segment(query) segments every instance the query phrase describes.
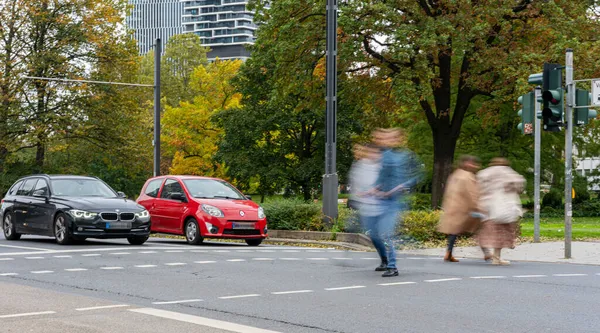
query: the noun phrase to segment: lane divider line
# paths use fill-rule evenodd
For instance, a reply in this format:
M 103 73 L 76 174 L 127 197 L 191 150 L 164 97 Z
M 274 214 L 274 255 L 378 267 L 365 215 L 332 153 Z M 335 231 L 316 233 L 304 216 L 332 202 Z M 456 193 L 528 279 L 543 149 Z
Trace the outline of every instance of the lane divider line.
M 401 282 L 387 283 L 377 284 L 380 286 L 389 286 L 402 285 L 417 284 L 417 282 L 408 281 L 406 282 Z
M 140 251 L 137 253 L 144 254 L 153 254 L 158 252 L 156 251 Z
M 507 277 L 505 276 L 476 276 L 472 277 L 469 278 L 473 279 L 503 279 Z
M 245 298 L 254 297 L 258 297 L 262 295 L 258 294 L 248 294 L 246 295 L 241 295 L 229 296 L 217 297 L 220 299 L 225 299 L 223 300 L 230 299 Z
M 74 310 L 79 311 L 88 311 L 106 309 L 119 308 L 126 307 L 130 307 L 130 305 L 124 304 L 118 304 L 116 305 L 97 306 L 94 307 L 78 308 Z
M 217 263 L 215 262 L 217 261 L 194 261 L 194 263 L 201 264 Z
M 17 273 L 1 273 L 0 276 L 16 276 L 19 274 Z
M 157 305 L 175 304 L 188 303 L 197 302 L 201 302 L 204 300 L 200 299 L 189 299 L 187 300 L 182 300 L 170 301 L 166 301 L 152 302 L 152 304 Z
M 226 261 L 230 262 L 243 262 L 247 260 L 245 259 L 230 259 Z
M 536 278 L 547 277 L 547 275 L 516 275 L 512 277 L 519 278 Z
M 167 250 L 163 252 L 167 253 L 182 253 L 185 251 L 181 250 Z
M 44 258 L 46 257 L 25 257 L 25 259 L 32 260 L 46 259 Z
M 22 313 L 6 315 L 0 315 L 0 318 L 13 318 L 17 317 L 34 316 L 39 315 L 54 314 L 57 312 L 53 311 L 43 311 L 41 312 Z
M 72 256 L 70 255 L 57 255 L 52 257 L 56 258 L 72 258 Z
M 83 257 L 93 257 L 100 256 L 102 255 L 97 253 L 93 253 L 91 254 L 82 254 Z
M 112 255 L 128 255 L 132 253 L 129 252 L 117 252 L 113 253 L 109 253 Z
M 85 271 L 89 270 L 85 268 L 71 268 L 69 269 L 65 269 L 65 271 L 72 272 Z
M 150 268 L 157 267 L 157 265 L 147 264 L 143 265 L 136 265 L 133 267 L 142 268 Z
M 272 261 L 276 259 L 274 258 L 252 258 L 252 260 L 257 261 Z
M 100 269 L 107 270 L 119 270 L 124 268 L 122 267 L 100 267 Z
M 44 270 L 40 271 L 32 271 L 29 273 L 36 274 L 43 274 L 54 273 L 54 271 L 48 270 Z
M 10 261 L 14 260 L 14 258 L 0 258 L 0 261 Z
M 569 277 L 584 276 L 588 276 L 588 274 L 553 274 L 553 276 L 560 277 Z
M 342 290 L 355 289 L 366 288 L 366 286 L 350 286 L 346 287 L 341 287 L 329 288 L 325 288 L 326 291 L 335 291 Z
M 444 278 L 446 279 L 442 279 L 426 280 L 423 281 L 430 283 L 440 282 L 453 281 L 458 281 L 463 279 L 461 278 Z
M 307 260 L 315 260 L 319 261 L 318 260 L 322 261 L 325 260 L 329 260 L 329 258 L 307 258 Z
M 165 263 L 166 266 L 183 266 L 188 264 L 186 263 L 177 262 L 173 263 Z
M 301 258 L 279 258 L 279 260 L 290 261 L 299 261 L 303 259 Z
M 353 258 L 345 258 L 338 257 L 334 258 L 331 259 L 335 260 L 353 260 Z
M 294 291 L 289 291 L 275 292 L 271 292 L 271 294 L 276 295 L 284 295 L 291 294 L 306 293 L 310 293 L 315 292 L 312 290 L 298 290 Z

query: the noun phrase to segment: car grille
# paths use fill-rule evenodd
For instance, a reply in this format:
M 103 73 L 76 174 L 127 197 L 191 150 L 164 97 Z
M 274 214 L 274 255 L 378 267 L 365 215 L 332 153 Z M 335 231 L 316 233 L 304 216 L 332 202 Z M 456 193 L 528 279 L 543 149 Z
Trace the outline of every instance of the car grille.
M 116 213 L 101 213 L 102 220 L 103 219 L 109 221 L 116 221 L 118 218 L 118 214 Z
M 135 214 L 133 213 L 121 213 L 120 216 L 120 220 L 125 221 L 127 221 L 134 220 L 135 216 Z
M 255 235 L 259 235 L 261 234 L 260 230 L 254 229 L 224 229 L 223 234 L 226 235 L 235 235 L 244 236 Z

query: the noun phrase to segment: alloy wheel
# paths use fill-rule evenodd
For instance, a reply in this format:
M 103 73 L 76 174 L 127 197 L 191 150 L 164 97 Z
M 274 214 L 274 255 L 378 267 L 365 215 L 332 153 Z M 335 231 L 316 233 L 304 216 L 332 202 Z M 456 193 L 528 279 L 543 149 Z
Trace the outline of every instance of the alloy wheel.
M 195 241 L 195 240 L 197 236 L 197 226 L 195 222 L 193 221 L 189 221 L 186 229 L 187 235 L 188 240 L 191 242 Z
M 55 228 L 55 233 L 56 237 L 59 242 L 63 242 L 65 238 L 66 234 L 66 227 L 64 219 L 64 217 L 60 216 L 56 219 Z
M 11 237 L 13 232 L 13 228 L 11 215 L 9 214 L 7 214 L 4 219 L 4 226 L 3 224 L 4 232 L 6 237 Z

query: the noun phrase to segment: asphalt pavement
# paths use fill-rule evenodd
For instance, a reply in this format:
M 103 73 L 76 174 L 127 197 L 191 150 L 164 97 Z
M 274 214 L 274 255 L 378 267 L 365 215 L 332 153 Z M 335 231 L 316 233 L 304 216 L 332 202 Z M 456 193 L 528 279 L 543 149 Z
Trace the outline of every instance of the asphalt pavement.
M 400 276 L 386 279 L 372 269 L 379 263 L 375 253 L 324 249 L 272 246 L 249 247 L 243 244 L 211 243 L 192 247 L 182 241 L 153 238 L 142 246 L 132 246 L 122 240 L 100 241 L 91 240 L 79 245 L 59 246 L 50 239 L 41 237 L 25 237 L 19 241 L 0 240 L 0 331 L 5 332 L 224 332 L 564 332 L 599 332 L 600 266 L 552 263 L 517 262 L 505 267 L 493 266 L 480 259 L 466 259 L 458 263 L 445 263 L 437 256 L 399 255 Z

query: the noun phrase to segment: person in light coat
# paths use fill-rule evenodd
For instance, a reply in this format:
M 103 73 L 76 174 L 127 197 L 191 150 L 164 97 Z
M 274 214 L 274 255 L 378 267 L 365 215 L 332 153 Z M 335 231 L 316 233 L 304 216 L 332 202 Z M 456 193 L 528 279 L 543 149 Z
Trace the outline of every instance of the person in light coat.
M 519 194 L 523 192 L 525 184 L 525 179 L 511 168 L 508 160 L 504 158 L 494 158 L 490 163 L 489 167 L 481 171 L 477 175 L 480 191 L 480 206 L 482 207 L 484 215 L 487 215 L 478 234 L 478 239 L 479 243 L 482 248 L 494 249 L 492 260 L 492 264 L 497 265 L 509 265 L 511 262 L 501 259 L 501 248 L 514 248 L 515 244 L 517 228 L 521 213 L 521 206 Z
M 444 261 L 449 262 L 459 262 L 452 255 L 454 245 L 458 235 L 466 233 L 473 233 L 478 229 L 480 224 L 479 193 L 478 186 L 475 174 L 480 169 L 480 164 L 479 160 L 476 156 L 465 155 L 460 158 L 458 168 L 449 176 L 446 186 L 442 205 L 443 213 L 438 226 L 438 231 L 448 235 L 448 243 Z

